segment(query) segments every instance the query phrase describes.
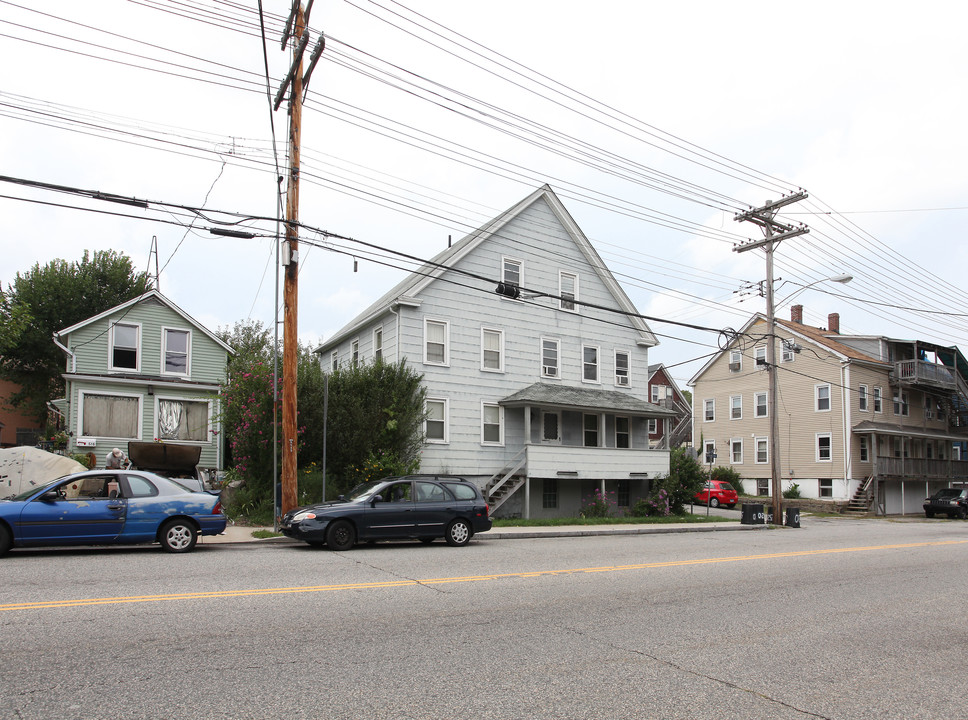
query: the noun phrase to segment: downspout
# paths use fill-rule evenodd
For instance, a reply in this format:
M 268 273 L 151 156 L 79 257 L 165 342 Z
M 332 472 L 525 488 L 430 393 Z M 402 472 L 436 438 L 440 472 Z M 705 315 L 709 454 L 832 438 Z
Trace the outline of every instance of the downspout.
M 843 468 L 846 493 L 846 499 L 850 500 L 851 492 L 852 466 L 852 427 L 851 398 L 852 388 L 850 382 L 850 368 L 849 361 L 843 361 L 842 366 L 842 416 L 843 422 L 844 456 Z
M 395 309 L 392 303 L 388 307 L 389 312 L 395 316 L 395 333 L 394 344 L 395 350 L 394 362 L 398 362 L 399 358 L 400 330 L 400 322 L 401 322 L 399 313 Z

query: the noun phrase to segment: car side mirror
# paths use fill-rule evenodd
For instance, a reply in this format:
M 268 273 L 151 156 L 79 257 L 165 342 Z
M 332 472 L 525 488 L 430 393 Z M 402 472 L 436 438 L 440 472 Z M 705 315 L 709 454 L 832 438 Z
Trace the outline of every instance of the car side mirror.
M 56 490 L 49 490 L 42 495 L 40 499 L 43 501 L 56 501 L 61 499 L 61 495 L 60 491 Z
M 337 496 L 336 500 L 341 502 L 345 502 L 346 500 L 345 495 L 341 494 Z
M 375 507 L 376 502 L 383 502 L 384 500 L 383 496 L 380 494 L 376 494 L 371 498 L 370 503 L 371 507 Z

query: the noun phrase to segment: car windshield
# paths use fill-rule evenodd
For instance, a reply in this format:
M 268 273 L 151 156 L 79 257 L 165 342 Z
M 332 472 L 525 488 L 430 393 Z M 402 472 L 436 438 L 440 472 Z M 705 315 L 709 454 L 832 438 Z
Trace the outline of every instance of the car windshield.
M 347 494 L 345 496 L 346 501 L 355 501 L 364 499 L 372 495 L 377 488 L 382 484 L 382 481 L 369 481 L 360 484 L 355 487 Z
M 956 488 L 950 488 L 941 490 L 937 493 L 936 497 L 941 498 L 952 498 L 960 496 L 962 491 Z
M 41 488 L 37 486 L 33 486 L 17 495 L 7 498 L 14 501 L 22 501 L 27 499 L 39 491 Z M 62 476 L 50 482 L 45 486 L 43 486 L 43 491 L 49 489 L 68 476 Z

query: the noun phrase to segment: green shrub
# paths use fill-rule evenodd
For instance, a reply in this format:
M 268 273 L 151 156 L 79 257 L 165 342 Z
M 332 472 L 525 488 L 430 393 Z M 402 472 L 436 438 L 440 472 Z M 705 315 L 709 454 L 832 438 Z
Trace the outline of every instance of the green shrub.
M 793 483 L 790 487 L 781 492 L 783 497 L 789 499 L 797 499 L 801 497 L 798 483 Z
M 593 493 L 582 500 L 582 509 L 580 513 L 580 517 L 591 518 L 605 518 L 610 516 L 612 508 L 616 505 L 614 492 L 603 492 L 597 487 Z
M 736 491 L 741 494 L 743 491 L 742 479 L 738 471 L 733 468 L 725 466 L 715 466 L 710 473 L 710 479 L 729 482 Z

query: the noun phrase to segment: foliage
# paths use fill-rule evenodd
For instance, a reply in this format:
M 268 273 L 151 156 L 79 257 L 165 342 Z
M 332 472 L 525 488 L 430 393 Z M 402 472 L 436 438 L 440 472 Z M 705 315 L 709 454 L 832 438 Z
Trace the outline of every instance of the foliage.
M 361 464 L 348 467 L 342 476 L 344 481 L 341 485 L 345 491 L 360 483 L 392 476 L 405 475 L 413 473 L 419 468 L 419 459 L 415 458 L 408 462 L 401 459 L 391 452 L 379 450 L 375 451 L 371 450 Z
M 728 482 L 738 493 L 742 493 L 743 488 L 742 479 L 739 472 L 735 468 L 724 466 L 715 466 L 710 473 L 710 479 Z
M 273 370 L 261 362 L 254 362 L 244 369 L 237 366 L 223 387 L 222 417 L 223 429 L 227 437 L 228 450 L 234 470 L 244 477 L 250 490 L 260 490 L 271 498 L 273 455 Z
M 274 525 L 275 504 L 270 491 L 260 487 L 246 485 L 234 489 L 232 493 L 228 495 L 223 507 L 226 515 L 230 520 L 244 519 L 248 522 L 257 525 Z
M 38 262 L 26 274 L 18 272 L 11 286 L 0 294 L 0 378 L 16 382 L 22 389 L 10 397 L 11 403 L 42 420 L 46 414 L 46 403 L 63 394 L 64 353 L 52 341 L 53 334 L 147 292 L 152 286 L 146 273 L 135 271 L 130 258 L 113 250 L 84 252 L 81 261 L 52 260 L 42 267 Z
M 88 470 L 95 469 L 96 463 L 96 457 L 91 453 L 79 453 L 70 455 L 71 459 L 86 467 Z
M 665 491 L 670 512 L 675 515 L 684 515 L 686 505 L 691 503 L 694 497 L 702 488 L 708 475 L 697 458 L 690 457 L 685 448 L 679 447 L 672 450 L 670 454 L 670 473 L 665 477 L 656 479 L 652 484 L 652 493 L 650 497 L 656 499 L 660 491 Z
M 602 492 L 600 488 L 596 488 L 593 493 L 582 500 L 582 509 L 580 513 L 580 517 L 596 518 L 605 518 L 611 515 L 612 508 L 616 506 L 615 493 L 608 491 Z
M 782 491 L 782 497 L 789 499 L 797 499 L 801 497 L 800 491 L 798 483 L 793 483 L 790 487 Z
M 637 517 L 662 517 L 671 515 L 671 510 L 668 493 L 665 488 L 659 488 L 658 491 L 654 492 L 647 498 L 639 498 L 633 505 L 631 509 L 631 515 Z

